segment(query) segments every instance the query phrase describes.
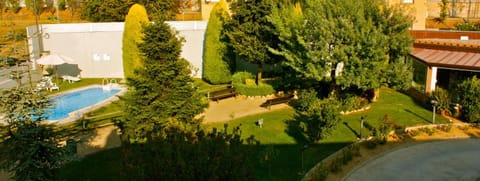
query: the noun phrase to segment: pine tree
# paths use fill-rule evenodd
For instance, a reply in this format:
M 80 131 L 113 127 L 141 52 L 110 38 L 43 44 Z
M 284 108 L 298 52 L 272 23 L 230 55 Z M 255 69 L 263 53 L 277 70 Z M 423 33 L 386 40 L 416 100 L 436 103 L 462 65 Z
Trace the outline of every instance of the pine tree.
M 21 87 L 10 90 L 4 91 L 0 97 L 0 109 L 2 114 L 4 114 L 4 120 L 8 123 L 4 128 L 6 133 L 3 137 L 1 144 L 0 155 L 0 168 L 13 174 L 13 179 L 18 180 L 55 180 L 56 174 L 56 169 L 60 167 L 65 161 L 66 157 L 64 148 L 59 146 L 58 134 L 54 131 L 50 125 L 42 124 L 41 121 L 45 120 L 44 116 L 46 108 L 50 106 L 48 99 L 44 95 L 30 89 L 24 87 Z
M 190 76 L 191 72 L 188 61 L 180 57 L 181 47 L 181 40 L 177 39 L 176 34 L 166 23 L 155 23 L 144 28 L 144 42 L 139 45 L 139 49 L 144 55 L 144 66 L 135 70 L 135 75 L 127 80 L 131 90 L 126 97 L 126 109 L 127 115 L 124 123 L 125 133 L 133 141 L 145 141 L 147 137 L 154 137 L 163 135 L 164 128 L 174 127 L 180 129 L 188 129 L 198 126 L 201 120 L 193 118 L 204 110 L 208 103 L 206 99 L 196 92 L 193 86 L 193 80 Z
M 138 4 L 134 4 L 130 9 L 125 19 L 125 22 L 123 36 L 123 44 L 122 49 L 123 55 L 123 68 L 125 77 L 129 77 L 133 76 L 134 70 L 138 68 L 142 65 L 140 52 L 136 46 L 142 42 L 143 35 L 142 30 L 143 26 L 145 26 L 149 24 L 148 16 L 146 11 L 143 6 Z

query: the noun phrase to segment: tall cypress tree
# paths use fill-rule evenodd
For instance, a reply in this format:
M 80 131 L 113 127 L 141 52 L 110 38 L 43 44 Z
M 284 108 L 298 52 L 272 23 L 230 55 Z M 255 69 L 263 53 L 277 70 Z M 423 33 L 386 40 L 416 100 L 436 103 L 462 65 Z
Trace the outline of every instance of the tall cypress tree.
M 133 76 L 134 70 L 135 69 L 141 66 L 142 62 L 141 61 L 141 55 L 137 46 L 138 44 L 142 42 L 143 35 L 142 30 L 143 26 L 149 24 L 148 16 L 144 6 L 138 4 L 134 4 L 130 9 L 125 19 L 125 22 L 123 36 L 123 44 L 122 51 L 124 75 L 125 77 L 129 77 Z
M 204 62 L 204 76 L 205 80 L 209 82 L 214 84 L 229 83 L 231 80 L 231 63 L 228 62 L 227 54 L 228 52 L 227 46 L 222 35 L 224 25 L 229 19 L 227 4 L 222 0 L 215 5 L 210 15 L 207 28 L 205 37 Z
M 179 129 L 188 129 L 198 126 L 201 120 L 193 118 L 206 108 L 208 101 L 194 90 L 193 84 L 193 80 L 190 76 L 191 72 L 189 68 L 189 63 L 184 59 L 180 57 L 181 47 L 181 40 L 177 39 L 176 34 L 167 24 L 162 22 L 149 25 L 144 28 L 144 42 L 138 46 L 143 55 L 144 66 L 135 70 L 135 75 L 127 80 L 131 89 L 126 96 L 126 109 L 127 115 L 124 123 L 125 133 L 133 141 L 143 141 L 149 137 L 154 137 L 163 135 L 165 128 L 173 127 Z

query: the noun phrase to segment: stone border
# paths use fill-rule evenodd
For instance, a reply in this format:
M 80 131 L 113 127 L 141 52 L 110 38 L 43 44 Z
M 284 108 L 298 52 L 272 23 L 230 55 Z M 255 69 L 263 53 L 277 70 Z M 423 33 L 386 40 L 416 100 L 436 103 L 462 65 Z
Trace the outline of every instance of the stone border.
M 42 123 L 47 124 L 52 124 L 56 125 L 68 123 L 81 119 L 85 113 L 87 113 L 104 106 L 109 104 L 120 99 L 117 97 L 123 95 L 126 93 L 127 89 L 126 87 L 119 85 L 118 85 L 113 88 L 119 88 L 120 92 L 117 93 L 111 97 L 92 105 L 69 113 L 69 116 L 66 118 L 58 120 L 46 120 L 42 121 Z M 102 87 L 102 85 L 95 84 L 97 85 L 92 85 L 71 90 L 64 92 L 63 92 L 49 96 L 49 98 L 66 94 L 74 92 L 92 88 Z

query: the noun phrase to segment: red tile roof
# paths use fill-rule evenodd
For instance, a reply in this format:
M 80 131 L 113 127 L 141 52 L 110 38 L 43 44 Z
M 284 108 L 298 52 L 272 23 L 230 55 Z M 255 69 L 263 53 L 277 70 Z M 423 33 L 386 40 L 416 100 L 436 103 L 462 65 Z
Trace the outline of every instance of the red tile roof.
M 451 50 L 432 49 L 422 48 L 418 48 L 416 47 L 410 55 L 428 64 L 428 65 L 449 68 L 455 68 L 473 70 L 480 70 L 480 52 L 455 51 Z

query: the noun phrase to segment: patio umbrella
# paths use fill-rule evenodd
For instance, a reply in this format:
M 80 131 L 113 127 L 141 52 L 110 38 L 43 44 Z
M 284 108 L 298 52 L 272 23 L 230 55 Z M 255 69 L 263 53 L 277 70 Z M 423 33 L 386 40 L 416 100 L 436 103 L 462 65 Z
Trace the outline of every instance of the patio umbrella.
M 37 63 L 41 65 L 50 65 L 54 66 L 63 64 L 75 61 L 71 58 L 63 55 L 57 54 L 52 54 L 44 56 L 43 56 L 37 60 Z M 58 82 L 58 70 L 56 70 L 55 69 L 57 82 Z

